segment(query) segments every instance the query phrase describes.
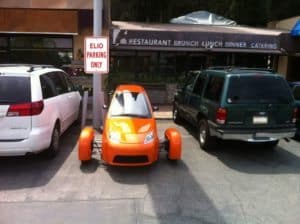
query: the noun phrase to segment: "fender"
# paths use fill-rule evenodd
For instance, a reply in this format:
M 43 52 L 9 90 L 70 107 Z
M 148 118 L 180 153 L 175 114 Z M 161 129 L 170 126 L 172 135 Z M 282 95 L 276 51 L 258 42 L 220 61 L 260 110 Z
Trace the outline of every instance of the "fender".
M 173 128 L 168 128 L 165 132 L 165 137 L 167 140 L 166 144 L 169 144 L 167 145 L 168 153 L 168 158 L 171 160 L 179 160 L 181 159 L 182 147 L 182 141 L 180 132 L 177 129 Z
M 78 159 L 81 161 L 87 161 L 91 160 L 91 156 L 93 148 L 93 142 L 95 134 L 94 131 L 93 127 L 85 127 L 81 132 L 79 139 L 78 148 Z

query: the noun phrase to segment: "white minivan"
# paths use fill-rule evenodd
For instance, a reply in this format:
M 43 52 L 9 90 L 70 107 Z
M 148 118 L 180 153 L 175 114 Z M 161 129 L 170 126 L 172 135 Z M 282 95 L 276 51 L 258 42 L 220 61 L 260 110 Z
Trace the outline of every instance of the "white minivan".
M 13 156 L 24 155 L 32 153 L 37 153 L 44 150 L 49 157 L 55 156 L 59 149 L 59 140 L 61 135 L 80 115 L 81 96 L 66 73 L 60 69 L 44 65 L 35 65 L 9 64 L 7 65 L 0 65 L 0 156 Z

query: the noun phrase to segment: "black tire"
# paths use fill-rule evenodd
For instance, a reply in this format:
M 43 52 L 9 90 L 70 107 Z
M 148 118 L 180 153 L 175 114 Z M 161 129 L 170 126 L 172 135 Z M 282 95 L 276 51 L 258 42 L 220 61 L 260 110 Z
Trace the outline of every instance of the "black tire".
M 206 119 L 201 119 L 198 126 L 199 128 L 198 133 L 198 137 L 199 143 L 201 148 L 205 150 L 209 150 L 213 148 L 214 147 L 216 142 L 216 138 L 210 135 L 210 133 L 208 123 Z
M 60 131 L 58 123 L 57 122 L 54 128 L 52 133 L 51 142 L 49 147 L 45 152 L 46 157 L 49 158 L 54 158 L 57 154 L 59 150 L 60 133 Z
M 179 124 L 182 120 L 179 114 L 179 111 L 176 105 L 174 103 L 172 113 L 172 118 L 174 122 L 174 123 Z

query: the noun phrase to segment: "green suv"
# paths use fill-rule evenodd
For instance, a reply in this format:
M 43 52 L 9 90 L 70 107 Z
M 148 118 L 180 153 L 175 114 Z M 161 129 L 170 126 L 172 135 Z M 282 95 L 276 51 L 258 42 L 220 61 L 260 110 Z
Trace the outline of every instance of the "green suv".
M 200 71 L 191 71 L 175 95 L 173 107 L 173 119 L 177 124 L 180 120 L 184 120 L 197 127 L 199 131 L 199 140 L 201 148 L 208 149 L 215 145 L 217 139 L 239 140 L 249 142 L 257 142 L 262 143 L 272 148 L 278 144 L 279 139 L 293 137 L 296 131 L 295 126 L 297 110 L 295 105 L 295 101 L 293 97 L 287 81 L 280 75 L 268 70 L 241 68 L 211 68 L 211 69 Z

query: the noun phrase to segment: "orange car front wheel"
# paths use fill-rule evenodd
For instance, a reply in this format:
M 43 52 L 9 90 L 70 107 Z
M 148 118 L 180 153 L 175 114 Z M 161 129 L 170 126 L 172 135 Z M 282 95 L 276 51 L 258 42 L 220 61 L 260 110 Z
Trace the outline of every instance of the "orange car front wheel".
M 92 151 L 93 149 L 94 133 L 94 129 L 91 127 L 85 127 L 81 132 L 79 139 L 78 148 L 78 159 L 83 162 L 91 160 Z
M 166 144 L 166 148 L 168 153 L 168 159 L 173 160 L 180 160 L 181 158 L 182 147 L 182 143 L 181 136 L 178 130 L 174 128 L 168 128 L 165 132 L 165 137 L 167 141 L 165 144 Z

